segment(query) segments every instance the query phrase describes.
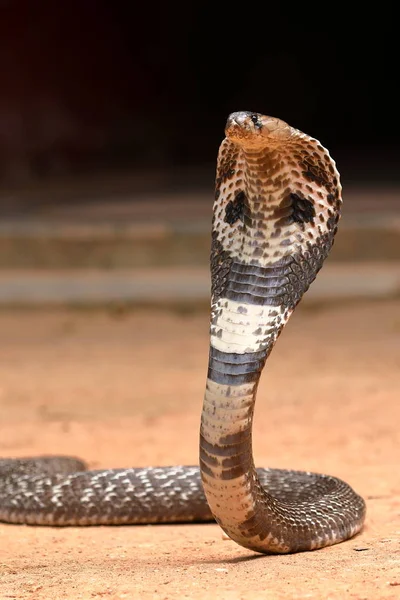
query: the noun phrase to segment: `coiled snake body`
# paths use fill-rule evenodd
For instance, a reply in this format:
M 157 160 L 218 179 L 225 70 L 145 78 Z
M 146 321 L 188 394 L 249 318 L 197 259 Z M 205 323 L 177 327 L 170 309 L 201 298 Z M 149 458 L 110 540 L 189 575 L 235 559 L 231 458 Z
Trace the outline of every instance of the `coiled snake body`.
M 212 293 L 209 364 L 200 435 L 200 467 L 176 467 L 85 471 L 85 463 L 69 457 L 47 457 L 0 460 L 0 521 L 45 525 L 82 525 L 202 521 L 215 519 L 230 537 L 241 545 L 259 552 L 285 553 L 319 548 L 345 540 L 361 530 L 365 514 L 365 502 L 345 483 L 333 477 L 310 473 L 273 469 L 254 469 L 251 435 L 256 392 L 262 368 L 278 337 L 298 302 L 316 276 L 331 248 L 340 215 L 341 187 L 334 161 L 318 141 L 277 119 L 250 112 L 230 114 L 218 157 L 212 237 L 211 262 Z

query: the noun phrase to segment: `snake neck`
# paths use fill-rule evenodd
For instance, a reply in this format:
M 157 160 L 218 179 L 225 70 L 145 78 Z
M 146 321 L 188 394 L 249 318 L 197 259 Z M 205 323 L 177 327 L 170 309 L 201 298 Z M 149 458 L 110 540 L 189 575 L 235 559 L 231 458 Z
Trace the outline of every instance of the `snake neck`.
M 220 148 L 217 171 L 211 255 L 212 295 L 209 364 L 201 427 L 200 458 L 203 485 L 210 508 L 216 520 L 231 538 L 246 547 L 263 552 L 287 552 L 293 549 L 290 527 L 283 532 L 279 518 L 279 503 L 261 488 L 254 467 L 251 432 L 257 388 L 264 364 L 278 337 L 297 304 L 315 277 L 332 245 L 340 212 L 340 184 L 334 162 L 318 142 L 299 132 L 281 147 L 243 148 L 226 138 Z

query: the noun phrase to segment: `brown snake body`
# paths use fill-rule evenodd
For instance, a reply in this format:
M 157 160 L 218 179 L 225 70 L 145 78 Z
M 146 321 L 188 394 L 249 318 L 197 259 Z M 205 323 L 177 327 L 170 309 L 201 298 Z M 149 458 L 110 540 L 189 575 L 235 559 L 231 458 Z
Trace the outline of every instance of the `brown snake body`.
M 252 421 L 258 382 L 266 360 L 295 307 L 316 276 L 332 246 L 341 210 L 341 186 L 334 161 L 318 141 L 277 119 L 250 112 L 238 112 L 229 116 L 218 159 L 212 237 L 211 264 L 212 290 L 209 365 L 200 434 L 200 467 L 173 467 L 87 471 L 81 461 L 64 457 L 0 460 L 0 519 L 7 522 L 54 525 L 80 525 L 202 521 L 215 518 L 230 537 L 241 545 L 259 552 L 284 553 L 315 549 L 345 540 L 361 530 L 365 516 L 365 502 L 345 483 L 333 477 L 311 473 L 274 469 L 255 469 L 252 452 Z

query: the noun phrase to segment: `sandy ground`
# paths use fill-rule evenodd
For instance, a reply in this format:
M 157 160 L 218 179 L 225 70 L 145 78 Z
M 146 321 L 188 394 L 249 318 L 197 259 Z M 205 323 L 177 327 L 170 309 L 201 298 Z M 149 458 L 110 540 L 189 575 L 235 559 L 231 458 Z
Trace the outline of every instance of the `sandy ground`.
M 367 524 L 362 534 L 345 543 L 319 551 L 287 556 L 261 556 L 224 539 L 217 525 L 143 526 L 64 529 L 0 525 L 0 599 L 4 599 L 187 598 L 239 599 L 268 598 L 347 598 L 368 599 L 400 597 L 400 453 L 399 434 L 400 412 L 400 302 L 388 301 L 335 307 L 299 308 L 272 354 L 260 388 L 255 423 L 255 452 L 257 464 L 321 471 L 341 476 L 368 500 Z M 197 463 L 199 422 L 208 350 L 208 317 L 206 313 L 180 314 L 157 312 L 155 316 L 143 310 L 135 312 L 0 312 L 0 455 L 7 456 L 57 452 L 86 457 L 92 467 Z

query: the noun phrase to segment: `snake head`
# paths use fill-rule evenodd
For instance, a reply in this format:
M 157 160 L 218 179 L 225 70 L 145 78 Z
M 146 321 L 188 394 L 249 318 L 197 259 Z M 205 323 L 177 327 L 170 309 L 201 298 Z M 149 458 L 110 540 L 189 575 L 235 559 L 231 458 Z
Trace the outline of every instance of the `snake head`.
M 263 147 L 267 145 L 272 148 L 275 145 L 282 145 L 285 141 L 291 138 L 295 130 L 285 122 L 277 118 L 263 115 L 262 114 L 248 111 L 238 111 L 230 114 L 227 120 L 225 131 L 226 137 L 235 143 L 241 146 L 251 148 Z

